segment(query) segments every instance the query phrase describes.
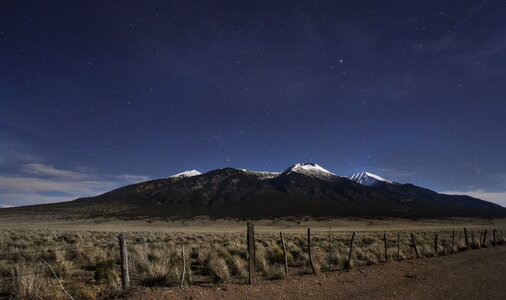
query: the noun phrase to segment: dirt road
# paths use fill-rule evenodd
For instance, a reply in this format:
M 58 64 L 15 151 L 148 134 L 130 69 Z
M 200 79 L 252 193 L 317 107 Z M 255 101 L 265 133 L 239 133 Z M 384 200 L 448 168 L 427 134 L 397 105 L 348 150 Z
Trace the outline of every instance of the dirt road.
M 172 289 L 138 290 L 128 299 L 281 299 L 438 299 L 506 299 L 506 245 L 492 248 L 468 251 L 454 255 L 433 258 L 404 261 L 356 268 L 348 272 L 342 271 L 322 274 L 317 277 L 311 276 L 295 277 L 277 281 L 267 281 L 259 282 L 251 286 L 247 285 L 229 285 L 219 288 L 208 288 L 193 286 L 184 290 Z

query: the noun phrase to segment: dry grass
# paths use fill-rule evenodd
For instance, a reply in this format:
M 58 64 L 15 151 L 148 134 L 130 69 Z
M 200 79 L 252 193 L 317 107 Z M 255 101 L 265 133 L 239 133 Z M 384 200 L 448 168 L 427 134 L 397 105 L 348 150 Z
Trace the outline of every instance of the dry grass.
M 211 276 L 212 277 L 214 282 L 220 283 L 224 283 L 229 281 L 230 279 L 230 275 L 229 268 L 224 258 L 220 257 L 219 253 L 213 252 L 210 256 L 208 264 L 208 269 Z
M 0 255 L 0 277 L 10 277 L 0 281 L 0 289 L 17 299 L 58 299 L 63 296 L 58 283 L 40 262 L 41 257 L 50 263 L 68 291 L 79 299 L 107 299 L 117 297 L 120 292 L 118 239 L 116 232 L 96 231 L 40 230 L 0 230 L 0 253 L 22 253 L 15 255 Z M 182 268 L 181 245 L 185 244 L 187 267 L 190 283 L 219 284 L 234 282 L 244 282 L 247 277 L 247 259 L 246 234 L 242 232 L 169 233 L 165 232 L 126 232 L 132 286 L 163 287 L 179 286 Z M 459 230 L 456 234 L 453 249 L 451 242 L 452 230 L 401 231 L 399 248 L 397 242 L 397 231 L 387 232 L 388 260 L 416 258 L 411 243 L 410 233 L 415 232 L 418 249 L 423 257 L 439 256 L 466 249 L 464 238 Z M 283 253 L 278 232 L 259 231 L 256 235 L 256 269 L 259 277 L 267 280 L 284 278 L 285 274 Z M 352 258 L 352 266 L 375 264 L 385 262 L 383 232 L 373 231 L 369 232 L 361 231 L 355 237 Z M 307 251 L 307 236 L 302 232 L 285 231 L 284 235 L 290 275 L 311 273 Z M 327 271 L 330 267 L 329 242 L 328 232 L 322 230 L 312 233 L 312 256 L 314 264 L 318 271 Z M 348 255 L 351 232 L 338 231 L 331 234 L 332 268 L 336 270 L 345 268 Z M 480 230 L 468 230 L 471 248 L 480 248 Z M 438 236 L 437 252 L 434 248 L 434 236 L 437 232 Z M 491 234 L 489 230 L 488 240 L 490 245 Z M 15 275 L 37 273 L 24 276 Z
M 53 277 L 49 277 L 44 274 L 34 274 L 39 268 L 21 267 L 17 266 L 13 271 L 13 275 L 17 275 L 12 278 L 11 292 L 13 297 L 17 299 L 68 299 L 60 288 L 58 281 Z M 19 275 L 26 274 L 28 275 L 19 276 Z

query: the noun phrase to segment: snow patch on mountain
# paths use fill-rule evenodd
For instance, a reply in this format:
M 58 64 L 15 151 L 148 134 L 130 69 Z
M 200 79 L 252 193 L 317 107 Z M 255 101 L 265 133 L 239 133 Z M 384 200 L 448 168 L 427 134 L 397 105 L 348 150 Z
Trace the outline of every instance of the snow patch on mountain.
M 188 170 L 190 171 L 186 171 L 179 173 L 175 174 L 169 177 L 170 178 L 184 178 L 196 176 L 201 175 L 202 173 L 196 170 Z
M 368 186 L 371 186 L 379 182 L 394 183 L 377 175 L 367 172 L 360 172 L 354 174 L 349 177 L 349 179 L 354 181 L 360 184 Z
M 267 179 L 271 179 L 276 177 L 279 176 L 280 172 L 262 171 L 253 171 L 245 169 L 242 169 L 242 171 L 248 174 L 256 176 L 260 179 L 262 180 Z
M 315 177 L 322 179 L 328 179 L 336 177 L 337 176 L 333 173 L 314 163 L 298 163 L 285 170 L 284 172 L 285 174 L 296 173 L 303 174 L 308 176 Z

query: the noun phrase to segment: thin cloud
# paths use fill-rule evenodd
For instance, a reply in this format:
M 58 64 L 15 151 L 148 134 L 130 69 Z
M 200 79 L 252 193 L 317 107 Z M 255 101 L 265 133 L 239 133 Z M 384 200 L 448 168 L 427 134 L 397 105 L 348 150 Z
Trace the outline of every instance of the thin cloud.
M 506 207 L 506 192 L 492 192 L 486 191 L 482 189 L 476 189 L 478 190 L 462 191 L 444 191 L 440 193 L 451 195 L 466 195 L 480 199 L 495 203 L 500 205 L 504 207 Z
M 416 171 L 403 169 L 383 168 L 379 168 L 371 172 L 376 172 L 378 176 L 379 175 L 386 178 L 387 179 L 396 180 L 400 182 L 403 182 L 411 180 L 412 178 L 418 174 Z
M 499 54 L 503 54 L 506 49 L 506 35 L 501 35 L 491 40 L 487 43 L 481 47 L 481 53 L 484 55 L 490 56 L 494 56 Z
M 32 162 L 37 160 L 39 158 L 36 156 L 31 154 L 8 151 L 3 151 L 5 150 L 0 148 L 0 163 L 5 164 L 15 164 L 25 162 Z
M 25 173 L 41 176 L 56 177 L 64 179 L 75 180 L 80 180 L 88 178 L 88 174 L 80 173 L 80 172 L 58 169 L 50 165 L 41 164 L 37 163 L 29 163 L 31 164 L 26 164 L 22 166 L 21 171 Z
M 3 194 L 2 192 L 1 198 L 4 203 L 0 204 L 0 207 L 6 208 L 8 207 L 12 207 L 26 205 L 31 205 L 45 203 L 53 203 L 69 201 L 76 199 L 78 197 L 72 196 L 52 196 L 42 195 L 34 193 L 9 193 Z
M 66 179 L 30 177 L 6 176 L 0 176 L 0 191 L 21 192 L 52 192 L 76 194 L 89 194 L 104 188 L 112 187 L 115 182 L 111 182 L 99 180 L 80 180 L 70 181 Z
M 16 174 L 0 174 L 0 206 L 5 207 L 59 202 L 68 201 L 83 197 L 95 196 L 111 190 L 125 185 L 149 180 L 149 176 L 131 174 L 111 175 L 99 175 L 91 172 L 85 172 L 74 170 L 68 170 L 59 168 L 49 165 L 38 163 L 28 163 L 20 166 Z
M 138 175 L 124 174 L 126 175 L 122 175 L 114 176 L 121 181 L 124 181 L 130 183 L 136 183 L 150 180 L 152 178 L 148 176 Z

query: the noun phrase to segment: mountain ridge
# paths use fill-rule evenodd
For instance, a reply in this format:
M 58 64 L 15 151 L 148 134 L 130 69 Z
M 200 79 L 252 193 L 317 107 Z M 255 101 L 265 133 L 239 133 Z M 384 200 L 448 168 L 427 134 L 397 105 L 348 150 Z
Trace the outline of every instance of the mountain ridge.
M 198 171 L 182 172 L 166 178 L 147 181 L 122 187 L 94 197 L 81 198 L 68 202 L 27 207 L 2 209 L 0 212 L 60 213 L 91 217 L 96 216 L 121 217 L 179 217 L 183 218 L 198 216 L 248 218 L 303 216 L 362 217 L 366 216 L 405 217 L 413 218 L 422 217 L 483 216 L 506 216 L 506 209 L 496 204 L 467 196 L 444 195 L 412 184 L 394 183 L 371 173 L 365 174 L 377 180 L 373 185 L 362 184 L 345 176 L 338 176 L 314 163 L 294 164 L 283 172 L 261 172 L 242 169 L 226 168 L 216 169 L 202 174 Z

